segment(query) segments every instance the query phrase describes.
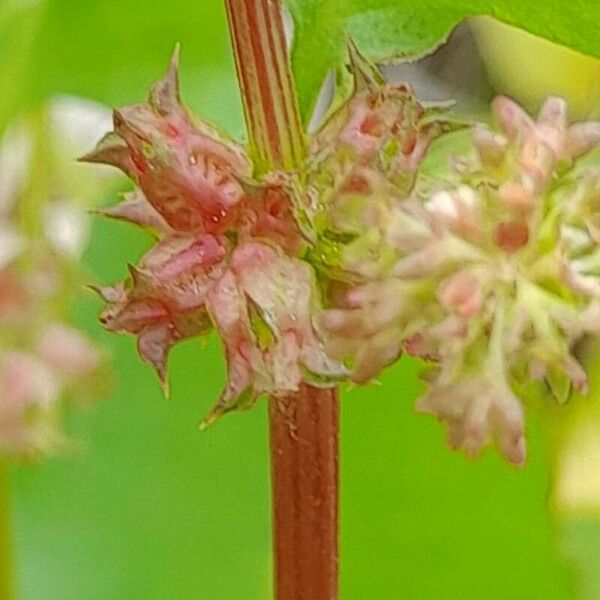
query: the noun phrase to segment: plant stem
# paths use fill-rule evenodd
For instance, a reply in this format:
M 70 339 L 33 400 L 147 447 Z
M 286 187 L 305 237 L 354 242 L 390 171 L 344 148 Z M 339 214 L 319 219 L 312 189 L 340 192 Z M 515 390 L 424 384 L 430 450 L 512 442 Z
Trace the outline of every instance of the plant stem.
M 304 385 L 299 392 L 283 398 L 271 398 L 269 404 L 273 499 L 275 567 L 275 587 L 277 600 L 336 600 L 338 589 L 338 451 L 339 407 L 337 390 L 324 390 Z
M 226 0 L 226 6 L 249 138 L 249 148 L 257 171 L 262 174 L 274 168 L 295 169 L 300 165 L 305 153 L 305 143 L 293 81 L 288 59 L 280 3 L 276 0 Z
M 10 515 L 10 496 L 9 471 L 5 462 L 0 463 L 0 600 L 10 600 L 12 597 L 12 537 Z
M 303 385 L 297 393 L 269 399 L 272 492 L 273 502 L 274 584 L 276 600 L 336 600 L 338 596 L 338 456 L 339 404 L 337 389 L 321 389 Z M 249 137 L 249 145 L 258 175 L 274 169 L 296 170 L 301 166 L 306 148 L 287 52 L 279 0 L 225 0 Z

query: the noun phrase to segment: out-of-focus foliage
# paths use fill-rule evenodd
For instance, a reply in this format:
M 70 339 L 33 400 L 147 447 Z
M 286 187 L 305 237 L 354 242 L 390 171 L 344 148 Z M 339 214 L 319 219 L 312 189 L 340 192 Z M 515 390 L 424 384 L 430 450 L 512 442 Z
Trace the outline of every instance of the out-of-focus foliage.
M 539 38 L 527 32 L 486 17 L 479 17 L 471 21 L 471 26 L 488 67 L 488 71 L 495 87 L 504 93 L 516 98 L 534 111 L 545 96 L 549 94 L 559 95 L 568 100 L 572 118 L 597 118 L 600 114 L 600 58 L 582 54 L 571 49 Z
M 0 450 L 13 458 L 39 458 L 49 453 L 65 450 L 69 444 L 60 427 L 62 402 L 73 399 L 80 404 L 102 394 L 106 374 L 101 353 L 82 333 L 70 326 L 65 314 L 70 297 L 82 287 L 81 256 L 88 240 L 89 218 L 81 198 L 94 198 L 114 186 L 114 175 L 79 167 L 76 172 L 69 157 L 71 148 L 88 135 L 97 136 L 97 126 L 108 113 L 91 103 L 75 102 L 63 98 L 50 102 L 43 108 L 19 119 L 9 127 L 0 142 Z
M 555 411 L 548 416 L 553 433 L 552 453 L 554 459 L 551 503 L 556 521 L 556 528 L 561 553 L 571 563 L 575 596 L 579 600 L 596 600 L 600 595 L 600 560 L 598 554 L 600 543 L 600 481 L 597 474 L 600 462 L 600 411 L 598 391 L 600 387 L 600 370 L 596 367 L 599 348 L 597 344 L 587 355 L 587 363 L 592 368 L 591 377 L 592 396 L 588 401 L 575 402 L 559 415 Z
M 237 104 L 237 86 L 233 73 L 233 62 L 229 52 L 229 39 L 221 2 L 214 0 L 199 3 L 194 0 L 176 0 L 167 6 L 161 2 L 98 0 L 82 3 L 69 0 L 5 0 L 0 9 L 0 74 L 3 92 L 0 102 L 0 130 L 11 114 L 28 106 L 38 105 L 45 98 L 56 93 L 71 94 L 94 99 L 113 106 L 137 99 L 160 74 L 175 44 L 180 41 L 184 49 L 182 60 L 185 70 L 183 77 L 188 98 L 197 109 L 227 123 L 238 135 L 242 130 L 241 111 Z
M 318 91 L 328 70 L 340 66 L 345 50 L 345 35 L 350 34 L 364 54 L 374 61 L 385 61 L 393 59 L 414 59 L 431 51 L 447 38 L 451 30 L 462 20 L 468 17 L 484 14 L 517 26 L 543 37 L 592 55 L 600 56 L 597 34 L 597 24 L 600 19 L 600 4 L 595 0 L 580 0 L 569 2 L 554 0 L 540 5 L 538 0 L 497 0 L 493 2 L 482 0 L 439 0 L 434 3 L 417 0 L 346 0 L 286 0 L 295 20 L 294 67 L 303 115 L 308 118 Z
M 201 436 L 195 426 L 219 390 L 223 369 L 215 340 L 202 350 L 190 342 L 173 352 L 171 400 L 165 402 L 150 370 L 137 359 L 132 340 L 102 334 L 96 316 L 101 302 L 84 294 L 71 306 L 74 321 L 113 350 L 117 385 L 114 395 L 88 413 L 71 415 L 70 433 L 87 441 L 87 449 L 76 456 L 13 472 L 14 504 L 21 598 L 27 600 L 197 599 L 262 600 L 269 599 L 270 553 L 267 429 L 264 409 L 233 416 Z M 444 600 L 571 599 L 567 570 L 555 553 L 546 506 L 548 475 L 544 437 L 530 419 L 530 463 L 524 471 L 510 471 L 493 454 L 474 465 L 441 447 L 438 425 L 413 413 L 411 405 L 417 393 L 415 364 L 406 361 L 384 377 L 383 386 L 345 393 L 343 409 L 342 593 L 345 600 L 407 598 Z M 150 83 L 159 77 L 175 41 L 182 41 L 182 80 L 191 108 L 238 135 L 243 131 L 221 0 L 174 0 L 168 4 L 129 0 L 98 0 L 93 2 L 9 0 L 0 17 L 0 121 L 57 93 L 69 93 L 115 104 L 141 99 Z M 144 235 L 116 222 L 96 221 L 85 263 L 100 281 L 121 278 L 123 260 L 134 261 L 150 243 Z
M 600 479 L 597 475 L 600 456 L 600 373 L 598 359 L 600 347 L 596 344 L 580 352 L 591 376 L 591 395 L 586 401 L 576 397 L 570 404 L 548 414 L 546 426 L 551 433 L 552 478 L 551 503 L 554 513 L 560 551 L 572 566 L 574 597 L 580 600 L 596 600 L 600 595 L 598 549 L 600 545 Z M 574 108 L 575 116 L 583 119 L 598 116 L 600 108 L 600 60 L 535 37 L 525 32 L 487 18 L 477 18 L 471 23 L 496 90 L 510 95 L 532 107 L 537 106 L 541 99 L 549 93 L 559 94 L 567 99 Z

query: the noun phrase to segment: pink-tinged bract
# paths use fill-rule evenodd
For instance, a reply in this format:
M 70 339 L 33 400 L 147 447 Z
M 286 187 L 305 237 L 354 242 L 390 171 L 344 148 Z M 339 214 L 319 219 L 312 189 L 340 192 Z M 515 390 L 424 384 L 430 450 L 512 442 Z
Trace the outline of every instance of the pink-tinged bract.
M 370 381 L 405 352 L 429 363 L 423 378 L 428 388 L 416 407 L 444 421 L 450 445 L 476 456 L 488 442 L 495 442 L 507 461 L 519 466 L 526 460 L 525 431 L 526 388 L 537 381 L 557 402 L 565 402 L 572 389 L 586 391 L 588 380 L 574 352 L 577 342 L 600 330 L 600 282 L 598 275 L 600 187 L 597 162 L 588 158 L 600 144 L 600 123 L 568 123 L 565 102 L 550 97 L 535 120 L 509 98 L 497 98 L 491 107 L 498 128 L 473 127 L 468 152 L 449 158 L 434 176 L 423 173 L 430 149 L 440 136 L 468 126 L 450 114 L 447 105 L 422 105 L 409 85 L 389 83 L 350 45 L 350 66 L 355 85 L 351 95 L 332 111 L 309 141 L 310 154 L 300 170 L 255 176 L 252 160 L 242 147 L 203 122 L 194 120 L 179 99 L 176 53 L 165 78 L 153 87 L 148 102 L 115 110 L 114 129 L 86 159 L 116 165 L 138 185 L 119 205 L 103 210 L 104 214 L 153 230 L 158 240 L 125 282 L 98 290 L 108 304 L 101 318 L 108 329 L 137 335 L 140 355 L 155 368 L 166 387 L 168 351 L 178 340 L 203 335 L 213 328 L 220 337 L 227 362 L 227 382 L 204 427 L 232 409 L 250 407 L 262 393 L 276 397 L 298 391 L 303 383 L 332 387 L 345 378 L 359 383 Z

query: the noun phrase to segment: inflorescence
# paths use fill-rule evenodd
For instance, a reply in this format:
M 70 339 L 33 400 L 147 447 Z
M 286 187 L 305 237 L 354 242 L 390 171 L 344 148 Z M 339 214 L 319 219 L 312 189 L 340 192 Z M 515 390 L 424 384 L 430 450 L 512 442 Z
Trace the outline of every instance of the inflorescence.
M 416 406 L 445 422 L 450 444 L 474 456 L 493 439 L 507 460 L 518 466 L 525 461 L 524 410 L 527 383 L 538 380 L 559 403 L 566 400 L 572 389 L 586 391 L 588 378 L 573 352 L 576 343 L 600 329 L 600 164 L 593 156 L 600 143 L 600 122 L 567 124 L 566 104 L 559 98 L 548 98 L 535 121 L 511 99 L 498 97 L 491 107 L 497 128 L 461 123 L 443 106 L 419 104 L 410 85 L 385 83 L 378 71 L 350 47 L 354 92 L 330 115 L 309 142 L 309 156 L 300 172 L 273 172 L 258 178 L 244 148 L 190 115 L 179 99 L 176 54 L 165 78 L 153 88 L 147 101 L 114 112 L 114 129 L 85 160 L 111 164 L 123 170 L 138 187 L 105 214 L 153 230 L 158 241 L 124 282 L 98 290 L 107 305 L 100 319 L 109 330 L 137 335 L 140 355 L 155 368 L 166 388 L 168 351 L 177 341 L 218 331 L 227 358 L 228 381 L 205 426 L 229 410 L 251 406 L 261 394 L 279 395 L 293 392 L 303 383 L 331 387 L 344 380 L 367 383 L 406 352 L 427 362 L 423 377 L 427 390 Z M 469 135 L 468 149 L 454 152 L 452 143 L 435 176 L 423 169 L 433 143 L 461 129 Z

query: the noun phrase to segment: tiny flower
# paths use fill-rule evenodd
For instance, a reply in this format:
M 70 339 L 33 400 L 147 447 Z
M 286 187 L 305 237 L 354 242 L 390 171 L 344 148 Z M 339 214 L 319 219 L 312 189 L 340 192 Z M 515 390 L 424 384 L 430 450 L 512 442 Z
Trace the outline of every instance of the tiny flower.
M 465 377 L 455 384 L 434 386 L 417 404 L 417 411 L 435 415 L 447 424 L 447 434 L 449 446 L 456 449 L 462 448 L 468 455 L 476 457 L 486 443 L 494 439 L 507 461 L 516 466 L 523 466 L 526 456 L 523 405 L 507 386 L 498 387 L 493 374 L 481 376 Z
M 0 387 L 2 395 L 0 405 L 0 452 L 19 458 L 36 458 L 65 447 L 68 443 L 56 423 L 60 408 L 60 399 L 67 392 L 74 390 L 76 385 L 86 380 L 99 366 L 99 355 L 86 339 L 74 330 L 56 324 L 40 340 L 41 344 L 53 342 L 50 348 L 39 348 L 44 352 L 5 350 L 0 356 Z M 54 351 L 52 362 L 48 361 L 47 351 Z M 84 351 L 84 356 L 72 356 L 76 350 Z
M 385 82 L 381 74 L 359 54 L 354 45 L 349 43 L 350 67 L 354 80 L 354 91 L 352 96 L 340 106 L 312 138 L 312 154 L 322 163 L 319 170 L 344 166 L 351 167 L 357 164 L 367 165 L 380 172 L 402 189 L 409 189 L 419 166 L 431 142 L 443 131 L 448 131 L 460 124 L 453 123 L 443 108 L 434 106 L 426 108 L 419 103 L 411 86 L 404 84 L 390 84 Z M 351 156 L 352 160 L 348 162 L 346 156 Z
M 463 316 L 468 317 L 475 315 L 480 310 L 483 300 L 483 295 L 480 278 L 475 273 L 467 271 L 461 271 L 440 284 L 439 299 L 443 307 L 450 310 L 455 310 Z
M 309 193 L 318 197 L 317 209 L 312 216 L 312 226 L 320 238 L 313 256 L 333 277 L 339 277 L 341 270 L 358 280 L 376 277 L 389 266 L 390 255 L 385 251 L 389 220 L 394 218 L 390 207 L 397 201 L 408 197 L 416 182 L 419 168 L 432 142 L 442 134 L 464 126 L 462 122 L 452 118 L 444 106 L 423 106 L 416 98 L 414 91 L 409 85 L 385 83 L 381 74 L 360 55 L 354 46 L 349 44 L 350 67 L 354 80 L 354 92 L 322 125 L 311 140 L 311 155 L 307 173 Z M 345 243 L 335 244 L 341 238 Z
M 347 372 L 338 362 L 328 357 L 311 320 L 318 298 L 314 276 L 307 264 L 299 260 L 287 257 L 270 246 L 254 242 L 249 242 L 236 248 L 231 259 L 230 269 L 210 292 L 208 303 L 209 311 L 223 339 L 228 363 L 229 383 L 216 406 L 205 421 L 207 425 L 223 412 L 239 405 L 240 398 L 250 405 L 259 394 L 266 393 L 275 395 L 297 391 L 304 380 L 317 384 L 341 378 Z
M 36 283 L 35 272 L 24 275 L 13 266 L 0 275 L 0 333 L 3 343 L 0 353 L 0 451 L 15 458 L 35 458 L 63 449 L 68 442 L 59 429 L 59 418 L 62 401 L 67 395 L 80 402 L 96 394 L 95 378 L 102 371 L 104 360 L 101 352 L 79 331 L 59 320 L 48 321 L 48 303 L 56 301 L 54 288 L 45 289 Z
M 46 415 L 53 410 L 60 394 L 60 385 L 56 376 L 40 359 L 32 355 L 16 351 L 4 354 L 0 362 L 0 388 L 2 392 L 2 403 L 0 403 L 0 448 L 5 452 L 18 455 L 29 455 L 47 451 L 55 444 L 57 435 L 52 429 L 47 427 Z
M 402 332 L 408 320 L 404 300 L 410 296 L 410 287 L 397 280 L 390 279 L 380 282 L 373 282 L 351 290 L 347 296 L 347 308 L 339 309 L 335 308 L 325 311 L 320 317 L 320 322 L 324 330 L 329 331 L 332 335 L 327 341 L 327 350 L 333 357 L 342 358 L 353 355 L 355 359 L 351 376 L 356 382 L 365 382 L 372 378 L 383 368 L 398 358 L 402 348 Z

